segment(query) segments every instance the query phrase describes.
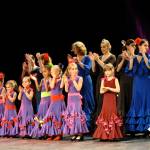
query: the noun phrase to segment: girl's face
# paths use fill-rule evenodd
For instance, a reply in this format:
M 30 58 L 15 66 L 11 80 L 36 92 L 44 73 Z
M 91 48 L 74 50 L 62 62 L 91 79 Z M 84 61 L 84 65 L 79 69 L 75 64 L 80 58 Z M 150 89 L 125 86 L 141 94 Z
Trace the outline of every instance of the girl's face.
M 30 86 L 30 81 L 29 80 L 25 80 L 22 82 L 22 86 L 25 88 L 29 88 Z
M 142 52 L 146 53 L 147 52 L 149 48 L 149 44 L 148 41 L 146 41 L 141 45 L 139 45 L 139 51 Z
M 51 69 L 51 73 L 52 77 L 59 77 L 60 72 L 59 68 L 53 67 Z
M 12 92 L 13 90 L 13 88 L 11 84 L 6 84 L 6 88 L 7 92 Z
M 110 70 L 105 70 L 105 76 L 107 77 L 111 77 L 113 75 L 113 71 L 109 69 Z
M 70 76 L 73 76 L 78 74 L 78 70 L 77 65 L 73 64 L 72 63 L 69 67 L 68 71 Z
M 49 70 L 46 68 L 44 68 L 42 74 L 44 78 L 48 78 L 49 76 Z
M 127 49 L 130 53 L 130 54 L 134 55 L 135 49 L 136 47 L 134 43 L 130 44 L 128 47 L 127 45 Z
M 109 52 L 109 48 L 107 44 L 101 43 L 101 46 L 100 44 L 102 54 L 105 54 Z

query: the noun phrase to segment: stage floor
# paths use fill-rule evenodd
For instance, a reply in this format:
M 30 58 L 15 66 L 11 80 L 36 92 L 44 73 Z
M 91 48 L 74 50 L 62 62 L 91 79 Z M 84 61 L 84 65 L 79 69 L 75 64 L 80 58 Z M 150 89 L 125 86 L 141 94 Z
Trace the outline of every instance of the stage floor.
M 150 139 L 137 138 L 124 140 L 125 141 L 113 142 L 101 142 L 98 140 L 93 140 L 89 138 L 85 138 L 85 140 L 81 142 L 73 142 L 68 139 L 67 138 L 61 141 L 53 141 L 41 140 L 29 139 L 11 138 L 4 138 L 0 137 L 0 150 L 150 150 Z

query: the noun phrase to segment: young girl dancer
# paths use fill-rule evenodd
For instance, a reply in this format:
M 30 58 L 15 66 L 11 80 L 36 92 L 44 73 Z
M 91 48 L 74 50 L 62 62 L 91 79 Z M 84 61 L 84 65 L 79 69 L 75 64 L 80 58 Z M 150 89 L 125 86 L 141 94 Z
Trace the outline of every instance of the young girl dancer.
M 0 123 L 1 123 L 4 113 L 4 105 L 2 97 L 4 93 L 6 93 L 5 89 L 3 83 L 4 85 L 4 73 L 0 72 Z
M 86 122 L 86 118 L 85 114 L 82 109 L 82 97 L 80 94 L 80 93 L 82 86 L 83 82 L 83 78 L 80 76 L 78 76 L 78 71 L 77 64 L 73 63 L 70 63 L 68 66 L 68 73 L 69 77 L 64 77 L 65 89 L 66 92 L 68 92 L 67 108 L 65 112 L 64 111 L 64 115 L 65 123 L 63 133 L 65 135 L 72 135 L 72 139 L 71 140 L 79 141 L 83 140 L 83 134 L 89 132 L 87 126 Z
M 34 119 L 35 121 L 35 126 L 33 130 L 32 131 L 31 136 L 34 137 L 38 138 L 41 137 L 40 131 L 41 129 L 41 124 L 44 117 L 45 116 L 50 104 L 50 67 L 48 66 L 44 66 L 43 70 L 42 70 L 43 72 L 42 73 L 44 78 L 41 81 L 40 85 L 38 85 L 38 82 L 36 78 L 32 76 L 31 77 L 35 82 L 36 86 L 39 92 L 40 90 L 41 92 L 41 99 L 39 107 L 37 114 Z
M 29 137 L 34 126 L 34 120 L 33 118 L 34 116 L 32 103 L 33 93 L 33 89 L 31 89 L 30 85 L 31 83 L 30 78 L 29 76 L 25 76 L 23 79 L 22 83 L 23 87 L 21 87 L 20 85 L 19 90 L 18 100 L 21 100 L 21 104 L 20 109 L 18 115 L 19 127 L 20 131 L 19 135 L 22 137 Z
M 123 137 L 121 132 L 120 128 L 122 125 L 122 121 L 117 115 L 116 96 L 120 91 L 120 87 L 119 84 L 118 79 L 114 77 L 114 68 L 112 64 L 106 64 L 104 68 L 104 72 L 105 76 L 102 80 L 100 89 L 100 93 L 103 94 L 103 103 L 101 112 L 96 122 L 97 126 L 97 128 L 93 136 L 95 138 L 105 140 L 111 140 L 118 139 Z
M 15 89 L 17 85 L 17 83 L 13 80 L 9 80 L 8 82 L 7 80 L 6 87 L 6 93 L 4 92 L 2 96 L 4 105 L 5 105 L 5 109 L 3 118 L 2 119 L 0 133 L 1 136 L 5 136 L 9 137 L 12 136 L 16 136 L 18 133 L 18 129 L 17 114 L 16 109 L 15 102 L 17 95 L 16 91 L 15 93 Z
M 66 109 L 64 99 L 64 97 L 62 93 L 62 89 L 64 86 L 63 82 L 61 78 L 62 70 L 61 66 L 57 65 L 55 65 L 51 68 L 51 72 L 52 78 L 50 83 L 51 93 L 51 103 L 45 117 L 44 118 L 44 123 L 42 127 L 42 133 L 43 135 L 47 135 L 49 136 L 48 140 L 60 140 L 62 139 L 62 135 L 63 131 L 64 120 L 62 116 L 62 114 L 65 110 Z

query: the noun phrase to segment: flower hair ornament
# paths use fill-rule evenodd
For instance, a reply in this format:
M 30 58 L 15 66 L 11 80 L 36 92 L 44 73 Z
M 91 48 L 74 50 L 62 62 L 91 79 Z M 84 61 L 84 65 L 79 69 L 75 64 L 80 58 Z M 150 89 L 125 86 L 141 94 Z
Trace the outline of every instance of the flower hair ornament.
M 126 41 L 125 40 L 121 40 L 121 43 L 124 47 L 126 45 Z
M 3 80 L 5 76 L 3 72 L 0 72 L 0 80 Z
M 46 53 L 41 54 L 43 55 L 43 59 L 46 61 L 50 60 L 49 59 L 49 55 L 50 54 Z
M 135 39 L 136 46 L 137 45 L 139 45 L 141 43 L 142 39 L 138 37 Z

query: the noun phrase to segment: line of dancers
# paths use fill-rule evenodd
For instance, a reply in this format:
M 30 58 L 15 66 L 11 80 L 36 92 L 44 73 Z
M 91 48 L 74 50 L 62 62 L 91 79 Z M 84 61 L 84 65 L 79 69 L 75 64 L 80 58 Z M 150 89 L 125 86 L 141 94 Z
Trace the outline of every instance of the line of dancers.
M 64 136 L 71 136 L 71 141 L 80 141 L 84 139 L 84 135 L 89 135 L 93 137 L 93 139 L 110 140 L 123 139 L 129 133 L 132 137 L 138 133 L 143 133 L 144 136 L 149 136 L 150 126 L 150 96 L 149 92 L 150 82 L 150 54 L 148 53 L 149 45 L 148 40 L 139 38 L 134 40 L 132 38 L 122 42 L 121 54 L 117 57 L 111 53 L 111 45 L 109 41 L 105 39 L 102 40 L 100 44 L 102 55 L 92 52 L 87 53 L 87 49 L 84 43 L 80 41 L 78 41 L 72 44 L 72 52 L 74 52 L 74 56 L 68 54 L 67 57 L 68 65 L 65 69 L 61 63 L 54 65 L 51 58 L 48 53 L 37 53 L 35 58 L 32 54 L 25 54 L 25 60 L 22 65 L 21 81 L 19 84 L 14 80 L 8 80 L 5 84 L 5 75 L 2 71 L 0 74 L 0 137 L 25 137 L 52 140 L 62 140 Z

